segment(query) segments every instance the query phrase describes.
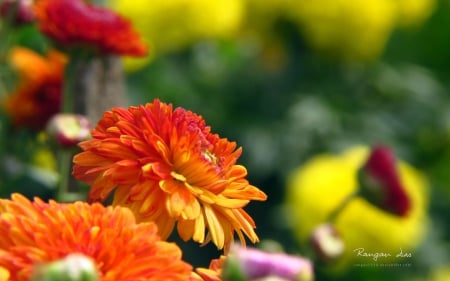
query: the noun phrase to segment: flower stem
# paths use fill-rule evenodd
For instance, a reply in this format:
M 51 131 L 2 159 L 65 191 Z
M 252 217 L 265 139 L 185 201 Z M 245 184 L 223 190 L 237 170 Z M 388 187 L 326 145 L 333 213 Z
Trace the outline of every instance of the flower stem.
M 339 215 L 353 199 L 359 195 L 359 190 L 356 190 L 356 191 L 348 195 L 329 215 L 327 221 L 327 222 L 334 223 L 337 218 Z
M 76 64 L 77 64 L 76 60 L 71 57 L 69 60 L 68 64 L 66 66 L 64 77 L 63 93 L 62 97 L 61 112 L 66 113 L 71 113 L 73 112 L 74 88 L 74 78 L 76 74 Z
M 56 198 L 58 202 L 62 202 L 67 201 L 69 193 L 69 181 L 71 165 L 71 161 L 70 160 L 72 155 L 72 151 L 70 150 L 60 149 L 58 152 L 58 161 L 59 173 L 60 177 L 59 184 L 57 188 Z

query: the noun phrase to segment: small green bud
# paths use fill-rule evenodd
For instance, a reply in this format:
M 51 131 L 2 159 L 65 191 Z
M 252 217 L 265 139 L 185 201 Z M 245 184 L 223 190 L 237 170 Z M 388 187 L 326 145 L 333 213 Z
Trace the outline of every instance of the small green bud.
M 34 270 L 30 281 L 98 281 L 99 279 L 98 273 L 94 263 L 91 259 L 81 254 L 75 253 L 69 255 L 62 259 L 47 264 L 37 265 Z

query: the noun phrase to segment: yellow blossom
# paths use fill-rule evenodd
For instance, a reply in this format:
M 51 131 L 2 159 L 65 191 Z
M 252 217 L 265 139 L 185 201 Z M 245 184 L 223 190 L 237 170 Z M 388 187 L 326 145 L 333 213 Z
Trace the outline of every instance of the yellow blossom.
M 152 1 L 142 0 L 136 0 L 132 1 L 124 0 L 109 0 L 110 7 L 133 21 L 135 27 L 142 35 L 149 44 L 151 49 L 151 55 L 158 55 L 173 51 L 179 50 L 201 40 L 222 38 L 227 37 L 236 33 L 241 23 L 243 14 L 243 2 L 240 0 L 217 0 L 213 1 L 205 0 L 156 0 Z M 127 60 L 128 67 L 137 67 L 146 62 L 138 59 Z M 147 62 L 151 58 L 147 57 Z
M 411 203 L 409 214 L 403 217 L 390 214 L 380 209 L 361 198 L 356 198 L 347 205 L 336 219 L 335 224 L 336 229 L 340 233 L 345 245 L 345 251 L 343 257 L 337 262 L 343 266 L 355 261 L 374 262 L 373 257 L 364 257 L 359 249 L 363 249 L 363 253 L 385 253 L 391 256 L 387 258 L 379 258 L 378 262 L 395 259 L 398 253 L 408 254 L 414 255 L 414 249 L 421 241 L 424 235 L 427 221 L 427 182 L 422 174 L 406 163 L 399 161 L 397 165 L 400 178 Z M 289 179 L 287 189 L 287 203 L 293 217 L 293 230 L 300 243 L 306 243 L 315 227 L 325 222 L 332 211 L 347 197 L 357 189 L 357 170 L 364 164 L 369 152 L 366 147 L 354 147 L 339 155 L 333 155 L 325 154 L 316 156 L 294 171 Z

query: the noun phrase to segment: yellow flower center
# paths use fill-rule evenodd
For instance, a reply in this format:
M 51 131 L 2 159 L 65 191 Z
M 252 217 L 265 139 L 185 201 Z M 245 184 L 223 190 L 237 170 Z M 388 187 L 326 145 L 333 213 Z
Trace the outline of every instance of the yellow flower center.
M 204 150 L 202 154 L 205 159 L 211 163 L 215 165 L 219 164 L 218 163 L 218 160 L 216 156 L 208 150 Z

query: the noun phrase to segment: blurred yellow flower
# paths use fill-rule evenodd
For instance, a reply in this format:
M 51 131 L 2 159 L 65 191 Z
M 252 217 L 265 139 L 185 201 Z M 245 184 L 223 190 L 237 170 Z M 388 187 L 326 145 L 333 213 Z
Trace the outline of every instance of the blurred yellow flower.
M 445 266 L 447 267 L 438 267 L 434 269 L 427 280 L 430 281 L 450 281 L 450 266 Z
M 122 0 L 109 0 L 109 6 L 126 17 L 132 20 L 133 24 L 150 46 L 152 56 L 181 49 L 200 40 L 220 38 L 227 37 L 236 33 L 241 23 L 244 8 L 242 0 L 217 0 L 213 1 L 205 0 L 170 0 L 172 1 L 158 0 L 151 1 L 143 0 L 136 0 L 132 1 Z M 146 61 L 136 59 L 131 59 L 125 62 L 128 63 L 128 67 L 138 66 Z M 152 58 L 147 57 L 147 61 Z
M 396 0 L 398 7 L 398 16 L 399 24 L 406 27 L 411 26 L 419 25 L 423 23 L 431 14 L 433 12 L 436 5 L 436 0 Z
M 436 5 L 436 0 L 336 0 L 332 1 L 324 0 L 268 0 L 264 1 L 252 0 L 244 0 L 246 7 L 245 25 L 243 27 L 243 35 L 259 44 L 263 45 L 271 42 L 278 36 L 276 26 L 280 19 L 291 21 L 297 26 L 307 45 L 319 53 L 345 61 L 371 61 L 378 58 L 382 53 L 392 32 L 398 27 L 416 27 L 420 25 L 431 15 Z
M 307 41 L 312 47 L 320 52 L 329 53 L 345 59 L 359 59 L 366 60 L 379 55 L 386 42 L 391 31 L 395 25 L 395 4 L 390 0 L 367 0 L 362 1 L 346 0 L 339 0 L 333 1 L 319 0 L 317 1 L 298 1 L 293 10 L 293 19 L 297 22 Z
M 57 169 L 57 165 L 55 157 L 53 153 L 50 149 L 43 147 L 39 147 L 41 148 L 37 149 L 32 157 L 32 163 L 33 165 L 42 169 L 52 171 L 56 171 Z
M 383 211 L 361 198 L 356 198 L 347 205 L 336 219 L 335 225 L 345 244 L 345 251 L 341 259 L 337 261 L 338 266 L 345 266 L 353 262 L 375 262 L 373 257 L 360 256 L 358 250 L 362 248 L 365 253 L 386 253 L 392 255 L 388 257 L 379 257 L 378 262 L 397 259 L 396 255 L 401 252 L 414 254 L 413 249 L 421 242 L 426 230 L 428 196 L 426 191 L 427 183 L 423 175 L 412 167 L 402 161 L 398 161 L 397 166 L 402 182 L 411 202 L 411 208 L 407 216 L 402 217 L 393 215 Z M 288 180 L 287 191 L 287 204 L 293 219 L 293 229 L 301 244 L 306 244 L 314 228 L 325 222 L 332 211 L 348 196 L 357 189 L 357 171 L 364 163 L 370 151 L 365 147 L 355 147 L 339 155 L 333 155 L 325 154 L 316 156 L 293 172 Z
M 290 13 L 292 18 L 298 25 L 308 44 L 317 51 L 349 61 L 370 61 L 380 56 L 392 32 L 399 26 L 405 27 L 422 23 L 433 11 L 435 4 L 435 0 L 349 0 L 337 0 L 333 1 L 321 0 L 312 1 L 302 0 L 298 1 L 291 1 Z
M 0 267 L 0 280 L 3 280 L 1 281 L 5 280 L 5 281 L 9 280 L 10 275 L 8 270 L 6 268 L 2 267 Z

